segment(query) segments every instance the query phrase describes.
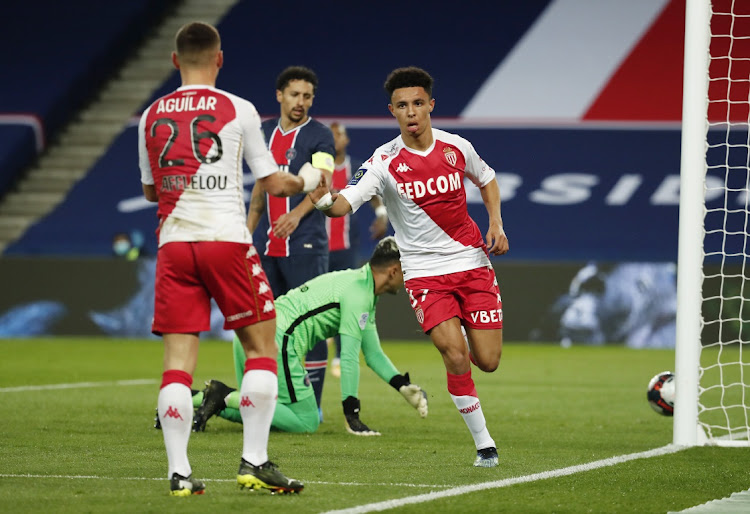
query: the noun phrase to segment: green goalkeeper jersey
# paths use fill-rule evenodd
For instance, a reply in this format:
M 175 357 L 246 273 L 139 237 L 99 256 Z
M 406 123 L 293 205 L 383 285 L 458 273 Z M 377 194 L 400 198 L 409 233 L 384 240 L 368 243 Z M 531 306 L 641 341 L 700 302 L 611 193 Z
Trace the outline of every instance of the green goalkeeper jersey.
M 387 384 L 399 372 L 381 348 L 375 320 L 375 306 L 377 302 L 372 272 L 369 263 L 360 268 L 326 273 L 311 280 L 277 298 L 275 302 L 277 314 L 275 339 L 278 345 L 279 381 L 278 402 L 285 404 L 294 403 L 313 395 L 304 365 L 304 359 L 310 349 L 319 342 L 337 334 L 341 335 L 341 389 L 342 401 L 351 396 L 358 398 L 359 379 L 360 375 L 359 362 L 360 350 L 364 356 L 366 364 Z M 245 370 L 245 353 L 236 335 L 234 341 L 235 368 L 238 384 L 241 384 Z
M 375 318 L 375 307 L 377 300 L 374 290 L 374 281 L 369 263 L 360 268 L 331 272 L 321 275 L 282 295 L 276 301 L 277 321 L 277 339 L 287 334 L 293 342 L 296 354 L 303 356 L 320 341 L 336 335 L 349 336 L 361 342 L 365 331 L 376 331 Z

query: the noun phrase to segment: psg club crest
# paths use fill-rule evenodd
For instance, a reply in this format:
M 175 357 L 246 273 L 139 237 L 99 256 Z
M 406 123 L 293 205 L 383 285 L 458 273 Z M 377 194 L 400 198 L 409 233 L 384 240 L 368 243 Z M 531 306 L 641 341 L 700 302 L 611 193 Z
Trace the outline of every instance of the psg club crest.
M 296 149 L 294 148 L 290 148 L 286 150 L 285 157 L 286 158 L 288 163 L 292 163 L 290 162 L 296 157 L 297 153 Z
M 444 151 L 444 155 L 448 163 L 452 166 L 456 166 L 457 160 L 457 156 L 454 150 L 450 147 L 446 147 L 442 150 Z

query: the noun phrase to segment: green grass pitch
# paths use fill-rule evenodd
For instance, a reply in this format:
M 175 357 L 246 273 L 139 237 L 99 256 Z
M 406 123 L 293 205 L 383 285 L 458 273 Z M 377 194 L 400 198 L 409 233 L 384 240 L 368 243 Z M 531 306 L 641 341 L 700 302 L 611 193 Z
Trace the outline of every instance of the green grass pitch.
M 145 513 L 272 512 L 317 513 L 450 490 L 466 486 L 523 477 L 663 447 L 672 441 L 672 420 L 652 412 L 645 398 L 646 383 L 656 373 L 674 367 L 672 351 L 554 346 L 506 343 L 500 369 L 492 374 L 472 371 L 489 428 L 499 447 L 500 467 L 489 469 L 473 468 L 474 445 L 446 390 L 444 369 L 438 353 L 426 339 L 422 342 L 384 341 L 383 345 L 394 364 L 428 392 L 430 414 L 423 420 L 397 393 L 363 365 L 361 379 L 362 421 L 383 433 L 381 437 L 355 437 L 344 431 L 338 380 L 328 374 L 324 395 L 324 422 L 316 435 L 270 434 L 269 455 L 287 475 L 303 480 L 307 486 L 301 495 L 283 496 L 237 490 L 235 479 L 241 448 L 241 426 L 212 417 L 205 433 L 192 434 L 189 453 L 195 476 L 207 481 L 206 495 L 179 499 L 169 496 L 162 433 L 152 428 L 162 361 L 161 342 L 88 338 L 0 340 L 0 509 L 4 512 L 130 512 Z M 501 512 L 545 513 L 616 512 L 661 513 L 682 509 L 750 488 L 750 450 L 701 447 L 579 472 L 481 490 L 425 502 L 397 506 L 393 512 L 476 513 Z M 193 387 L 201 387 L 204 381 L 215 377 L 234 385 L 230 345 L 222 341 L 203 341 Z M 63 384 L 55 389 L 24 387 Z

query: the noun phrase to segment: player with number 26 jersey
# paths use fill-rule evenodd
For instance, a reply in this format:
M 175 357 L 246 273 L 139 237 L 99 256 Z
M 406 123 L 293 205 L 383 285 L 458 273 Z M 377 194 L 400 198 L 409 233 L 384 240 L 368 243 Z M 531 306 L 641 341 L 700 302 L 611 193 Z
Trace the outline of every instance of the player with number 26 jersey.
M 216 88 L 216 80 L 225 60 L 217 28 L 202 22 L 190 22 L 178 29 L 171 63 L 180 72 L 181 88 L 156 100 L 142 113 L 138 133 L 139 162 L 144 199 L 158 203 L 158 239 L 152 332 L 163 337 L 164 352 L 162 381 L 157 401 L 157 410 L 166 449 L 171 496 L 203 495 L 206 485 L 193 477 L 187 453 L 193 418 L 191 388 L 197 363 L 200 334 L 210 328 L 212 298 L 225 317 L 224 330 L 234 330 L 240 341 L 245 359 L 240 391 L 247 408 L 239 409 L 243 422 L 243 444 L 237 480 L 240 486 L 298 493 L 305 485 L 284 475 L 268 459 L 268 436 L 278 390 L 273 296 L 248 227 L 244 197 L 242 160 L 244 156 L 257 180 L 272 195 L 289 196 L 314 189 L 320 182 L 320 171 L 310 166 L 295 176 L 280 172 L 264 143 L 258 114 L 250 102 Z
M 251 243 L 252 239 L 245 216 L 242 157 L 246 160 L 257 180 L 276 172 L 278 168 L 264 141 L 259 114 L 251 102 L 213 87 L 202 86 L 185 86 L 155 101 L 142 115 L 138 132 L 142 183 L 154 185 L 158 194 L 159 246 L 175 241 L 221 241 Z

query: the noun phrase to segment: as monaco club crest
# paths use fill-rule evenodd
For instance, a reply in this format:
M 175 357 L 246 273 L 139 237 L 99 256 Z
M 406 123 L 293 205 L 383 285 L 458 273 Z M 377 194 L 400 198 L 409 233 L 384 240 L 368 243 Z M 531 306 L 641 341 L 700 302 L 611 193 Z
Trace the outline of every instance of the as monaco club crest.
M 452 166 L 456 166 L 457 160 L 457 156 L 453 149 L 450 147 L 446 147 L 442 150 L 444 151 L 444 155 L 448 163 Z

